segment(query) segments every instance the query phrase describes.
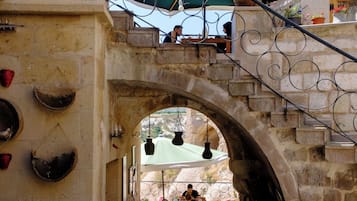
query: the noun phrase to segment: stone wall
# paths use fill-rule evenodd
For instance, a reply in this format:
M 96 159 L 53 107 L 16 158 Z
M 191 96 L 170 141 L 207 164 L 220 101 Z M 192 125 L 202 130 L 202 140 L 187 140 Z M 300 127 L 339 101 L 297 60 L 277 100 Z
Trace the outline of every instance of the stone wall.
M 21 128 L 14 138 L 0 143 L 2 153 L 7 152 L 12 154 L 12 160 L 7 170 L 1 170 L 0 186 L 4 191 L 0 196 L 1 201 L 25 200 L 101 200 L 105 192 L 105 185 L 97 185 L 103 184 L 105 171 L 102 167 L 104 156 L 102 144 L 109 138 L 106 130 L 101 129 L 101 123 L 105 115 L 103 110 L 104 66 L 104 58 L 106 42 L 106 34 L 110 20 L 105 17 L 107 12 L 103 6 L 105 1 L 97 1 L 86 4 L 82 1 L 67 1 L 56 4 L 52 1 L 47 2 L 39 1 L 5 1 L 0 1 L 1 19 L 7 19 L 10 24 L 20 25 L 13 31 L 0 32 L 0 68 L 13 70 L 15 75 L 11 85 L 7 88 L 0 87 L 0 98 L 8 101 L 15 106 L 20 117 Z M 71 149 L 75 150 L 76 160 L 73 170 L 64 178 L 56 182 L 43 178 L 37 177 L 31 166 L 31 152 L 44 159 L 49 160 Z M 39 88 L 43 92 L 51 92 L 58 97 L 49 96 L 53 99 L 58 99 L 68 94 L 61 93 L 65 88 L 75 92 L 75 98 L 73 103 L 67 107 L 57 110 L 49 109 L 38 103 L 33 96 L 33 88 Z M 76 6 L 82 5 L 81 10 L 75 10 Z M 93 7 L 97 12 L 93 12 Z
M 304 114 L 295 125 L 285 125 L 286 128 L 270 128 L 270 134 L 276 137 L 275 144 L 288 161 L 296 177 L 299 188 L 300 200 L 305 201 L 309 200 L 324 201 L 330 200 L 341 201 L 350 201 L 356 199 L 356 183 L 355 148 L 347 148 L 341 147 L 336 151 L 342 154 L 335 155 L 334 163 L 325 161 L 330 157 L 330 151 L 324 148 L 325 141 L 349 141 L 338 135 L 333 131 L 329 130 L 327 139 L 325 134 L 321 133 L 320 137 L 314 140 L 310 131 L 303 138 L 300 133 L 301 129 L 309 129 L 319 126 L 322 122 L 336 130 L 344 132 L 354 139 L 355 133 L 353 118 L 355 114 L 353 108 L 355 104 L 356 78 L 356 63 L 344 56 L 317 42 L 310 37 L 293 28 L 274 27 L 268 18 L 263 24 L 260 20 L 265 13 L 258 8 L 251 9 L 238 8 L 238 12 L 247 20 L 247 30 L 242 29 L 244 25 L 238 16 L 235 20 L 237 35 L 245 33 L 239 42 L 235 42 L 235 56 L 240 60 L 240 64 L 255 76 L 261 77 L 263 81 L 293 102 L 299 107 L 305 109 L 322 121 L 320 123 Z M 307 25 L 302 27 L 324 40 L 352 55 L 357 55 L 356 36 L 356 22 L 341 24 Z M 242 78 L 249 76 L 245 71 L 237 74 Z M 270 90 L 263 87 L 260 93 L 264 94 Z M 288 110 L 295 108 L 290 103 L 286 105 Z M 287 121 L 291 118 L 286 115 L 286 119 L 281 121 Z M 296 126 L 303 127 L 296 130 Z M 268 72 L 272 75 L 267 76 Z

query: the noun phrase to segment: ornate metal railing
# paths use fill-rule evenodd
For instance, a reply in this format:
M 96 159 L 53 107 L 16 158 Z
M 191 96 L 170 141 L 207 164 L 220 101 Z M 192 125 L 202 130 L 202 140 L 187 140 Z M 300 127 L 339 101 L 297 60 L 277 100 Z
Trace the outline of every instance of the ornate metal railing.
M 168 20 L 166 21 L 176 21 L 173 19 L 179 18 L 181 19 L 176 20 L 178 25 L 182 25 L 184 28 L 184 35 L 181 37 L 198 37 L 202 38 L 205 36 L 210 36 L 211 37 L 224 35 L 222 26 L 226 22 L 231 20 L 229 16 L 232 16 L 233 6 L 231 10 L 212 10 L 209 8 L 205 11 L 203 7 L 195 9 L 189 9 L 178 12 L 179 11 L 173 11 L 169 12 L 161 8 L 153 6 L 154 7 L 147 7 L 144 11 L 144 9 L 139 13 L 130 11 L 132 7 L 132 4 L 126 0 L 111 0 L 108 7 L 112 10 L 118 8 L 125 11 L 130 13 L 132 15 L 145 26 L 154 27 L 158 28 L 161 34 L 161 42 L 163 39 L 173 27 L 166 31 L 162 30 L 166 23 L 162 19 L 166 17 Z M 154 14 L 159 16 L 162 18 L 158 18 L 149 22 L 148 18 Z M 207 11 L 207 14 L 211 17 L 205 17 Z M 136 24 L 140 27 L 140 22 Z
M 256 59 L 255 69 L 240 64 L 229 54 L 224 53 L 238 68 L 255 79 L 271 92 L 280 97 L 286 102 L 285 111 L 287 111 L 290 106 L 303 113 L 314 122 L 315 125 L 322 126 L 343 137 L 352 143 L 357 144 L 350 134 L 357 134 L 357 103 L 353 102 L 357 95 L 357 58 L 305 29 L 305 28 L 286 18 L 263 3 L 257 0 L 251 0 L 263 9 L 270 20 L 271 24 L 271 28 L 268 33 L 265 29 L 264 33 L 257 28 L 250 28 L 245 19 L 243 14 L 236 10 L 231 12 L 227 12 L 220 15 L 217 12 L 215 20 L 211 21 L 205 21 L 207 28 L 210 24 L 214 24 L 216 28 L 216 33 L 212 34 L 212 30 L 208 30 L 209 35 L 220 35 L 219 28 L 222 23 L 223 16 L 231 15 L 233 19 L 240 19 L 239 32 L 232 34 L 231 42 L 239 41 L 241 52 Z M 111 6 L 115 6 L 128 12 L 151 27 L 158 27 L 153 24 L 143 19 L 156 11 L 160 12 L 164 15 L 169 15 L 154 6 L 146 15 L 139 15 L 128 10 L 125 4 L 118 4 L 118 1 L 110 1 Z M 334 68 L 321 66 L 320 62 L 314 60 L 311 54 L 322 55 L 329 50 L 329 53 L 339 58 L 339 63 L 331 62 L 336 65 Z M 188 13 L 182 20 L 181 25 L 191 18 L 198 18 L 203 20 L 202 9 L 194 13 Z M 288 27 L 276 27 L 276 19 L 292 25 Z M 305 97 L 303 101 L 297 100 L 293 96 L 300 96 Z M 356 87 L 351 85 L 356 78 Z M 351 83 L 346 82 L 345 79 L 351 79 Z M 162 34 L 166 35 L 167 33 L 159 29 Z M 289 38 L 285 35 L 293 35 L 293 38 Z M 312 44 L 315 47 L 308 47 Z M 319 51 L 315 51 L 316 47 Z M 295 42 L 288 42 L 291 40 Z
M 251 0 L 265 10 L 274 25 L 277 18 L 292 26 L 276 28 L 272 31 L 273 39 L 270 45 L 265 44 L 268 48 L 259 52 L 250 50 L 264 42 L 263 36 L 264 34 L 255 29 L 243 30 L 239 38 L 242 50 L 247 54 L 252 56 L 256 56 L 256 64 L 255 73 L 253 73 L 237 63 L 238 66 L 252 76 L 272 92 L 285 100 L 289 104 L 312 119 L 318 124 L 327 128 L 345 138 L 355 144 L 357 143 L 350 135 L 357 133 L 357 120 L 356 105 L 353 101 L 354 97 L 357 97 L 357 85 L 355 88 L 350 86 L 342 79 L 347 78 L 353 78 L 353 73 L 357 76 L 357 61 L 356 57 L 340 49 L 328 42 L 308 31 L 299 25 L 283 16 L 269 7 L 257 0 Z M 326 67 L 322 67 L 309 56 L 314 51 L 309 51 L 308 42 L 329 48 L 336 55 L 341 55 L 341 62 L 334 69 L 331 74 L 331 69 L 326 70 Z M 284 49 L 282 39 L 287 32 L 293 32 L 294 37 L 299 38 L 295 50 Z M 305 105 L 301 103 L 297 103 L 294 99 L 289 97 L 289 92 L 292 93 L 296 92 L 301 93 L 310 94 L 309 99 Z M 329 122 L 320 117 L 327 114 L 331 114 L 331 118 Z M 269 56 L 276 59 L 264 64 L 264 60 Z M 286 92 L 282 89 L 284 86 L 291 89 Z M 280 87 L 273 87 L 277 82 Z M 312 100 L 312 93 L 317 98 Z M 320 105 L 318 101 L 326 102 Z M 307 49 L 307 54 L 303 52 Z M 318 100 L 319 97 L 324 100 Z M 345 108 L 341 111 L 341 107 Z M 307 66 L 310 68 L 308 71 Z

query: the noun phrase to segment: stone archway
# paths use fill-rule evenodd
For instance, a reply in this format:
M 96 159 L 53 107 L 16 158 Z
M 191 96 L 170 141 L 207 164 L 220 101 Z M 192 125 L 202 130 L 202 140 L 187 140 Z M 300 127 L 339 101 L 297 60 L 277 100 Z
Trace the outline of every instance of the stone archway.
M 117 104 L 117 111 L 125 115 L 125 111 L 130 107 L 130 102 L 134 106 L 141 98 L 141 103 L 142 108 L 134 114 L 135 118 L 131 118 L 131 127 L 134 128 L 144 117 L 150 113 L 167 107 L 178 106 L 189 107 L 199 111 L 207 115 L 210 119 L 214 121 L 221 131 L 226 141 L 230 157 L 230 167 L 234 175 L 233 184 L 238 191 L 252 200 L 279 200 L 294 201 L 298 200 L 297 183 L 287 162 L 274 143 L 273 135 L 269 135 L 269 128 L 259 116 L 255 116 L 256 113 L 250 113 L 248 108 L 244 102 L 229 96 L 229 94 L 221 88 L 212 84 L 206 80 L 186 75 L 182 73 L 177 73 L 160 69 L 151 68 L 140 71 L 132 71 L 140 74 L 110 75 L 118 78 L 110 81 L 112 87 L 110 94 L 115 96 L 115 99 L 121 98 L 120 94 L 115 95 L 115 91 L 122 91 L 126 100 L 122 103 L 126 106 L 121 107 Z M 134 92 L 136 89 L 141 93 Z

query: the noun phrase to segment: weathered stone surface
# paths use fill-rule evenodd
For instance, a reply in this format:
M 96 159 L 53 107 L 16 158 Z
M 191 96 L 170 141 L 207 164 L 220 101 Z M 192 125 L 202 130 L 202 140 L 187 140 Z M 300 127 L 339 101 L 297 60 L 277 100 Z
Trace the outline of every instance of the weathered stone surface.
M 336 172 L 334 179 L 335 181 L 335 187 L 345 190 L 352 190 L 357 184 L 357 170 L 353 169 L 347 169 L 343 172 Z
M 314 128 L 297 128 L 296 131 L 296 139 L 297 143 L 303 144 L 314 145 L 324 145 L 328 140 L 329 142 L 329 134 L 327 129 L 323 128 L 316 127 Z
M 299 126 L 299 121 L 300 121 L 299 117 L 299 113 L 295 112 L 287 112 L 286 114 L 282 112 L 272 112 L 271 115 L 271 124 L 275 127 L 282 127 L 295 128 Z
M 300 74 L 296 75 L 290 75 L 289 77 L 285 77 L 285 78 L 281 80 L 280 86 L 280 90 L 283 92 L 295 92 L 299 91 L 303 89 L 303 82 L 302 75 L 298 75 Z
M 313 147 L 309 149 L 309 157 L 310 161 L 315 162 L 321 162 L 325 161 L 325 147 L 323 146 L 315 146 L 317 147 Z
M 354 192 L 350 193 L 346 193 L 345 198 L 345 200 L 343 201 L 356 201 L 357 199 L 357 192 Z
M 208 67 L 208 78 L 212 80 L 231 80 L 233 77 L 233 65 L 231 64 L 213 64 L 209 66 Z
M 166 44 L 160 44 L 160 48 L 157 49 L 157 55 L 156 62 L 159 64 L 209 64 L 216 61 L 215 58 L 216 53 L 213 48 L 209 47 L 201 47 L 198 49 L 194 47 L 183 47 L 177 44 L 164 43 Z
M 113 19 L 113 25 L 114 23 L 113 29 L 116 30 L 126 30 L 133 29 L 134 27 L 133 16 L 131 15 L 129 15 L 123 12 L 117 11 L 111 11 L 110 13 Z
M 309 108 L 313 109 L 311 110 L 327 111 L 329 109 L 328 106 L 328 93 L 311 92 L 309 95 Z
M 280 143 L 281 142 L 291 142 L 295 141 L 296 136 L 295 138 L 296 133 L 295 129 L 291 128 L 276 128 L 274 129 L 277 137 Z
M 339 191 L 335 189 L 329 188 L 325 189 L 324 188 L 323 195 L 323 201 L 342 201 L 342 193 Z
M 285 150 L 284 153 L 285 157 L 290 161 L 307 161 L 308 157 L 308 153 L 306 149 L 305 148 L 301 148 L 297 150 Z
M 332 115 L 330 114 L 322 114 L 314 115 L 315 118 L 313 118 L 309 116 L 304 114 L 303 117 L 303 123 L 305 126 L 316 127 L 324 127 L 325 125 L 330 126 L 331 126 L 333 121 L 332 119 Z
M 343 57 L 341 55 L 333 54 L 328 54 L 324 55 L 318 55 L 313 57 L 313 61 L 318 65 L 323 72 L 331 72 L 335 70 L 343 61 Z
M 301 166 L 296 169 L 296 174 L 298 181 L 299 184 L 303 185 L 322 186 L 326 186 L 330 185 L 331 181 L 331 180 L 328 176 L 327 178 L 327 173 L 328 171 L 322 167 L 316 167 L 312 165 L 303 165 L 305 166 Z
M 229 82 L 229 93 L 233 96 L 250 96 L 255 94 L 256 83 L 253 81 L 248 80 L 246 81 L 233 81 Z
M 158 47 L 159 45 L 159 30 L 156 28 L 136 28 L 128 31 L 128 36 L 127 40 L 128 44 L 129 44 L 135 47 Z
M 336 143 L 329 143 L 325 148 L 325 156 L 328 161 L 338 163 L 356 163 L 356 149 L 354 145 L 350 143 L 338 143 L 334 142 Z
M 304 93 L 286 93 L 287 98 L 293 102 L 293 103 L 299 107 L 304 107 L 308 106 L 308 102 L 309 98 L 308 94 Z M 292 110 L 296 110 L 297 108 L 293 105 L 291 103 L 287 103 L 287 108 Z
M 217 85 L 223 89 L 227 91 L 228 89 L 228 81 L 213 81 L 211 82 Z
M 274 111 L 276 107 L 276 97 L 272 96 L 260 96 L 256 95 L 258 96 L 249 96 L 249 108 L 255 111 L 268 112 Z
M 323 192 L 322 188 L 310 186 L 304 186 L 299 189 L 301 198 L 301 201 L 321 201 L 323 196 L 322 194 Z

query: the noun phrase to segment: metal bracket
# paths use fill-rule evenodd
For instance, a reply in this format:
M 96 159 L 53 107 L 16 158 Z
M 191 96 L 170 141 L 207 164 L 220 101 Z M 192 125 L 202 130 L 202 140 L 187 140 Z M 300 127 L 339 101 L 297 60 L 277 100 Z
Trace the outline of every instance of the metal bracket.
M 0 32 L 12 32 L 16 31 L 16 27 L 24 27 L 24 25 L 20 25 L 12 24 L 9 23 L 9 19 L 7 18 L 0 18 Z

